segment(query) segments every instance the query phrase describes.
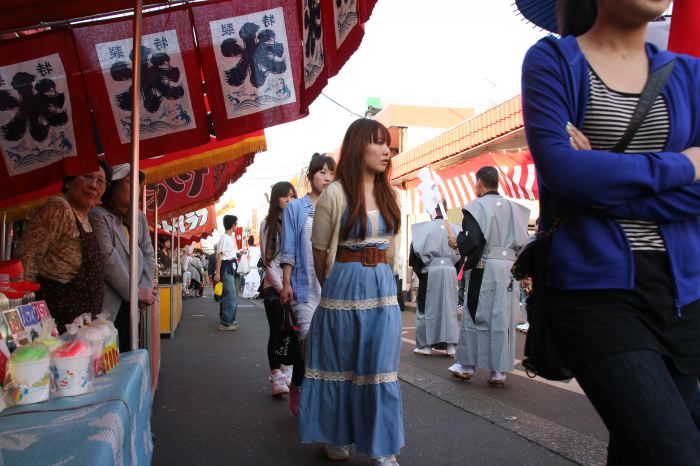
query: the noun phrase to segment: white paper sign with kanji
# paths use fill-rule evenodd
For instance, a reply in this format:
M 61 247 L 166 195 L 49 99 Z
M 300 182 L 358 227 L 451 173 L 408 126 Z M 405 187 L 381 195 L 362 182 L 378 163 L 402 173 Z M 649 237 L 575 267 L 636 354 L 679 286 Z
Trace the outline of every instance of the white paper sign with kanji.
M 196 128 L 195 120 L 182 57 L 176 31 L 175 29 L 142 36 L 141 76 L 140 95 L 141 108 L 140 123 L 141 139 L 147 139 Z M 133 69 L 132 38 L 96 44 L 95 46 L 110 99 L 110 104 L 121 143 L 130 143 L 132 96 L 132 77 Z
M 296 102 L 292 70 L 289 57 L 289 46 L 282 7 L 260 12 L 209 22 L 212 38 L 212 43 L 224 96 L 227 118 L 232 119 L 280 106 Z
M 70 96 L 64 67 L 58 52 L 43 57 L 0 67 L 0 146 L 9 177 L 25 173 L 50 165 L 67 157 L 73 157 L 77 155 L 76 143 Z

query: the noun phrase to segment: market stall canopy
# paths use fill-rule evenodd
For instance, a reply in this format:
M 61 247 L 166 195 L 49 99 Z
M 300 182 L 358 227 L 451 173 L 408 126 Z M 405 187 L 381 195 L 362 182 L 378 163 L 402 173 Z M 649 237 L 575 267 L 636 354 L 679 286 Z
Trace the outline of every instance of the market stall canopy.
M 108 14 L 119 11 L 132 9 L 134 5 L 134 0 L 72 0 L 68 1 L 62 0 L 3 0 L 0 12 L 0 30 L 22 30 L 31 28 L 36 25 L 67 21 L 76 18 L 98 15 Z M 163 0 L 143 0 L 144 6 L 163 3 Z
M 185 150 L 211 142 L 204 95 L 205 84 L 212 104 L 211 119 L 219 141 L 306 116 L 310 104 L 356 50 L 364 34 L 363 24 L 369 17 L 376 1 L 296 0 L 218 1 L 164 2 L 144 15 L 141 42 L 140 157 L 144 159 Z M 12 205 L 28 200 L 22 195 L 43 190 L 65 177 L 96 170 L 95 148 L 99 140 L 109 163 L 128 162 L 133 88 L 130 75 L 134 72 L 131 15 L 73 23 L 50 23 L 93 14 L 112 13 L 132 5 L 129 1 L 9 1 L 0 6 L 0 29 L 32 28 L 41 23 L 52 26 L 42 32 L 0 42 L 0 149 L 4 163 L 0 165 L 0 199 Z
M 163 156 L 142 161 L 141 169 L 146 175 L 146 183 L 151 184 L 189 172 L 206 168 L 215 165 L 220 165 L 240 159 L 245 159 L 244 166 L 248 166 L 252 161 L 255 154 L 266 150 L 266 142 L 263 130 L 226 140 L 219 141 L 212 137 L 209 143 L 199 147 L 169 154 Z M 39 207 L 43 205 L 48 197 L 60 194 L 61 183 L 57 182 L 35 191 L 29 192 L 13 198 L 0 200 L 0 214 L 5 215 L 7 221 L 19 220 L 28 216 Z M 231 182 L 237 180 L 245 171 L 241 171 L 237 177 L 230 177 Z M 187 205 L 178 207 L 188 209 Z M 238 165 L 237 169 L 245 170 Z
M 509 151 L 482 153 L 463 162 L 436 171 L 441 180 L 438 189 L 442 198 L 446 200 L 448 209 L 461 207 L 477 198 L 476 191 L 476 171 L 485 166 L 492 166 L 497 168 L 499 175 L 499 192 L 509 198 L 533 201 L 538 200 L 539 196 L 535 166 L 530 153 L 527 149 L 518 151 Z M 415 179 L 406 183 L 409 203 L 413 208 L 413 212 L 425 212 L 418 187 L 421 179 Z

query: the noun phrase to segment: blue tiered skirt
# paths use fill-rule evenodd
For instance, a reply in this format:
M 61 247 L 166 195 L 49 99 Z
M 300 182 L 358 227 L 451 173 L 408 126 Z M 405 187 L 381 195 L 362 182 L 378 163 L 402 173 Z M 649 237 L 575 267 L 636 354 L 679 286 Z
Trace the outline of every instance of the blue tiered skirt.
M 402 405 L 398 377 L 402 322 L 396 295 L 396 285 L 391 268 L 386 263 L 368 268 L 357 262 L 335 263 L 323 287 L 321 301 L 314 315 L 307 339 L 306 368 L 299 408 L 300 435 L 302 443 L 321 442 L 337 445 L 355 444 L 357 451 L 372 457 L 397 455 L 404 443 Z M 376 244 L 383 250 L 388 244 Z

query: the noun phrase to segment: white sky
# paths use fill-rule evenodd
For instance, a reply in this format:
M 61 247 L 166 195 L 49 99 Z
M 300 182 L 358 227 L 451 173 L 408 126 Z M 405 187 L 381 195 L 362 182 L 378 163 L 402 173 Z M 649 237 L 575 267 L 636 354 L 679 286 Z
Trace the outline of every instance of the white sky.
M 370 19 L 366 24 L 362 44 L 336 77 L 332 78 L 324 90 L 325 94 L 356 113 L 364 115 L 367 97 L 378 97 L 385 103 L 416 105 L 473 107 L 479 112 L 520 93 L 520 64 L 527 49 L 546 33 L 526 22 L 514 11 L 513 0 L 379 0 Z M 332 151 L 339 146 L 347 126 L 357 117 L 331 102 L 322 95 L 310 107 L 310 115 L 301 120 L 266 129 L 268 151 L 257 155 L 254 163 L 240 180 L 231 185 L 220 201 L 220 206 L 233 198 L 237 207 L 229 212 L 238 216 L 240 226 L 247 226 L 253 208 L 258 208 L 259 221 L 268 209 L 264 196 L 275 182 L 290 179 L 299 172 L 314 152 Z

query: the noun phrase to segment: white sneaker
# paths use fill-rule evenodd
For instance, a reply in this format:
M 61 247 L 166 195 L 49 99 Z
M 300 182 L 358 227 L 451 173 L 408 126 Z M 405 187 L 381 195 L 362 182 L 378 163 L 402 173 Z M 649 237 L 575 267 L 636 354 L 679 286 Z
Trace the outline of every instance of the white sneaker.
M 419 354 L 426 355 L 430 355 L 432 354 L 432 350 L 431 346 L 425 346 L 421 347 L 418 347 L 414 349 L 414 353 Z
M 521 332 L 522 333 L 527 333 L 529 329 L 529 324 L 527 321 L 526 323 L 520 324 L 515 327 L 517 331 Z
M 449 367 L 448 370 L 454 375 L 452 376 L 466 380 L 472 379 L 476 372 L 476 368 L 473 366 L 463 366 L 462 364 L 456 363 Z
M 292 379 L 292 374 L 293 370 L 292 366 L 283 365 L 282 364 L 280 369 L 285 378 L 285 382 L 288 387 L 291 383 Z
M 330 459 L 334 461 L 341 461 L 348 460 L 350 457 L 349 446 L 340 446 L 336 445 L 324 444 L 324 449 L 326 456 Z
M 399 464 L 396 459 L 396 457 L 392 455 L 393 456 L 388 456 L 372 458 L 373 464 L 377 466 L 399 466 Z
M 289 389 L 285 382 L 285 378 L 281 371 L 278 370 L 273 372 L 270 378 L 271 386 L 271 392 L 273 396 L 278 396 L 287 393 L 289 393 Z
M 449 357 L 455 357 L 456 351 L 456 345 L 454 344 L 447 344 L 446 347 L 446 352 Z
M 488 381 L 488 384 L 495 387 L 500 388 L 504 387 L 507 374 L 502 372 L 496 371 L 491 371 L 490 377 Z

